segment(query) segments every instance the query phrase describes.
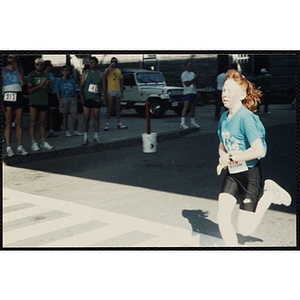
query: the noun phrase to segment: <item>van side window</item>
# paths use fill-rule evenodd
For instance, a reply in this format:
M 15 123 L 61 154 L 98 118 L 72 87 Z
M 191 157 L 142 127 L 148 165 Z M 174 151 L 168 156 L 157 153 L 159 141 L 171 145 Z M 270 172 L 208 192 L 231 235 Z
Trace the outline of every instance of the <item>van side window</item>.
M 134 76 L 133 74 L 123 74 L 123 85 L 131 86 L 135 86 L 136 85 L 135 81 Z

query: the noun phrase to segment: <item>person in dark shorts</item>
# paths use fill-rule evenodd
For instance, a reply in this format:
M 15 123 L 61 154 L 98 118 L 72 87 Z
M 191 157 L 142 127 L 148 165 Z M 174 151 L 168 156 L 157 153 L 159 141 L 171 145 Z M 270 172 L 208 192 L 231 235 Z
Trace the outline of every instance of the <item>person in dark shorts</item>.
M 220 175 L 223 169 L 227 169 L 220 192 L 218 199 L 218 213 L 217 218 L 221 235 L 225 244 L 229 246 L 237 246 L 238 242 L 236 233 L 231 221 L 232 212 L 238 200 L 240 200 L 240 204 L 237 225 L 239 233 L 245 236 L 252 234 L 260 223 L 266 211 L 272 203 L 277 204 L 283 204 L 287 206 L 291 205 L 291 198 L 289 194 L 276 183 L 268 178 L 263 184 L 260 159 L 264 158 L 267 151 L 267 147 L 265 139 L 265 129 L 258 116 L 254 114 L 260 100 L 261 92 L 252 85 L 245 77 L 235 70 L 229 70 L 227 71 L 222 93 L 222 100 L 225 107 L 229 110 L 224 112 L 219 122 L 218 129 L 218 135 L 220 140 L 219 149 L 219 164 L 217 167 L 217 174 Z
M 32 143 L 31 149 L 34 151 L 39 151 L 40 149 L 35 139 L 35 129 L 38 121 L 39 125 L 39 130 L 41 141 L 41 148 L 49 150 L 54 148 L 45 141 L 45 124 L 47 112 L 49 106 L 48 99 L 47 90 L 50 90 L 50 86 L 49 74 L 43 71 L 44 65 L 44 61 L 40 58 L 35 59 L 35 70 L 28 74 L 27 81 L 28 87 L 28 91 L 30 95 L 30 108 L 31 122 L 29 131 Z
M 22 70 L 19 66 L 17 62 L 17 57 L 15 54 L 11 54 L 7 57 L 8 65 L 2 69 L 2 76 L 3 84 L 2 88 L 3 92 L 3 110 L 5 114 L 6 121 L 5 130 L 5 137 L 7 145 L 6 154 L 9 157 L 15 156 L 10 144 L 11 138 L 11 131 L 13 119 L 13 113 L 15 114 L 16 122 L 16 133 L 18 145 L 17 150 L 17 154 L 22 155 L 27 155 L 28 153 L 22 146 L 22 135 L 23 137 L 22 129 L 23 107 L 23 103 L 22 86 L 26 84 Z

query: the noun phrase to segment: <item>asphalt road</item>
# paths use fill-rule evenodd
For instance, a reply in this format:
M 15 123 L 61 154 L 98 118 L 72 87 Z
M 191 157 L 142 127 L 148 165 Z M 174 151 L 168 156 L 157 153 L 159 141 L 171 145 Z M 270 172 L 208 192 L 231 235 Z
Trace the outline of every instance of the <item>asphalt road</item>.
M 22 164 L 22 168 L 28 168 L 41 171 L 84 178 L 127 185 L 180 194 L 217 200 L 219 191 L 223 176 L 217 176 L 215 169 L 218 162 L 217 148 L 218 144 L 217 134 L 202 135 L 195 133 L 178 139 L 159 143 L 156 153 L 144 154 L 139 146 L 74 156 L 34 162 Z M 266 158 L 262 160 L 263 179 L 270 178 L 277 182 L 290 193 L 294 201 L 290 207 L 274 206 L 270 208 L 288 212 L 296 213 L 296 187 L 295 124 L 286 124 L 288 125 L 273 126 L 266 128 L 267 136 L 268 152 Z

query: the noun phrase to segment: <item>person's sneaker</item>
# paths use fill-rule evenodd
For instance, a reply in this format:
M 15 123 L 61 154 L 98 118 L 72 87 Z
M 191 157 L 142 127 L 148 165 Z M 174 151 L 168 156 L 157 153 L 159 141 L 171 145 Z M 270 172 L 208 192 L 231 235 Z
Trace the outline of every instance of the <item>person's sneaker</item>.
M 58 135 L 55 133 L 51 131 L 50 130 L 47 137 L 49 138 L 53 137 L 57 137 Z
M 28 152 L 21 146 L 22 147 L 18 147 L 17 150 L 17 154 L 20 155 L 24 156 L 28 155 Z
M 65 133 L 66 137 L 72 137 L 72 134 L 68 131 Z
M 74 131 L 74 136 L 83 136 L 83 133 L 82 133 L 78 131 Z
M 31 150 L 35 151 L 39 151 L 40 149 L 37 144 L 37 142 L 36 142 L 32 145 Z
M 14 156 L 14 152 L 12 151 L 11 147 L 7 147 L 6 151 L 7 157 L 13 157 Z
M 117 129 L 127 129 L 128 127 L 123 124 L 118 124 L 117 127 Z
M 53 149 L 53 146 L 52 146 L 47 142 L 45 140 L 44 144 L 41 144 L 41 149 L 49 150 Z
M 181 124 L 180 127 L 182 129 L 188 129 L 189 127 L 185 124 Z
M 271 201 L 273 202 L 272 203 L 280 205 L 282 204 L 286 206 L 289 206 L 291 203 L 291 197 L 287 191 L 286 191 L 282 188 L 275 182 L 273 180 L 267 179 L 266 181 L 265 179 L 264 191 L 273 191 L 275 199 Z
M 84 139 L 82 146 L 87 146 L 89 142 L 88 139 Z
M 94 138 L 93 142 L 94 142 L 95 145 L 101 144 L 101 142 L 99 138 Z
M 107 123 L 104 128 L 105 131 L 108 131 L 109 129 L 109 125 Z
M 191 125 L 189 126 L 196 128 L 200 128 L 201 126 L 199 124 L 195 123 L 191 123 Z

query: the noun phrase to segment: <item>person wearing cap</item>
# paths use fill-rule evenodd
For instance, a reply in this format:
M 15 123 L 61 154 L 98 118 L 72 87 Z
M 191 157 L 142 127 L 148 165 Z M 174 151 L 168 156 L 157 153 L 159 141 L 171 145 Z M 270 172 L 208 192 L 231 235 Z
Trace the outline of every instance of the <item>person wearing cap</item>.
M 268 72 L 267 69 L 264 68 L 260 70 L 260 75 L 257 76 L 255 83 L 256 87 L 259 88 L 262 93 L 261 99 L 261 103 L 264 103 L 264 113 L 266 114 L 270 114 L 269 109 L 268 111 L 269 101 L 268 93 L 269 91 L 269 85 L 271 76 Z M 259 113 L 259 107 L 258 105 L 257 110 Z
M 5 114 L 6 121 L 5 132 L 5 137 L 7 145 L 6 153 L 8 157 L 14 156 L 14 152 L 12 151 L 10 143 L 11 139 L 11 130 L 13 118 L 13 113 L 15 113 L 16 123 L 16 133 L 18 145 L 17 150 L 17 154 L 22 155 L 27 155 L 28 153 L 22 146 L 22 128 L 23 106 L 22 86 L 26 84 L 24 77 L 23 72 L 17 62 L 17 56 L 14 54 L 10 54 L 7 59 L 8 65 L 2 69 L 3 99 L 3 110 Z
M 49 107 L 47 91 L 50 91 L 50 79 L 49 74 L 43 71 L 44 67 L 44 60 L 38 57 L 35 61 L 35 70 L 28 74 L 27 81 L 28 91 L 30 95 L 30 110 L 31 122 L 29 131 L 32 143 L 32 151 L 38 151 L 41 149 L 39 148 L 50 150 L 54 148 L 45 141 L 45 124 L 47 113 L 48 107 Z M 35 140 L 35 134 L 37 122 L 39 122 L 39 132 L 41 141 L 40 148 Z

